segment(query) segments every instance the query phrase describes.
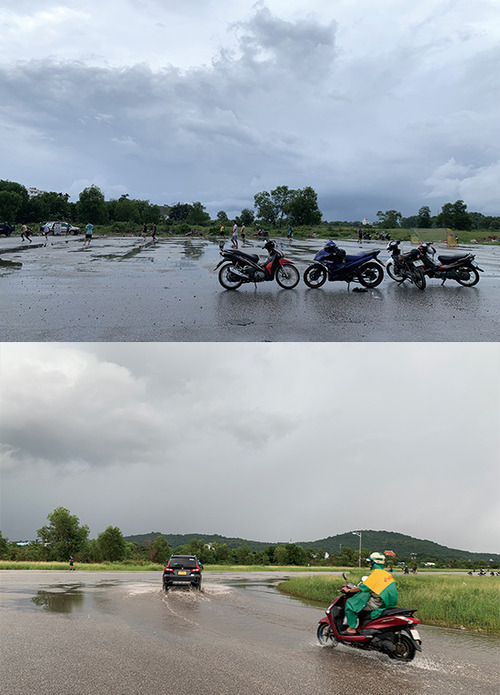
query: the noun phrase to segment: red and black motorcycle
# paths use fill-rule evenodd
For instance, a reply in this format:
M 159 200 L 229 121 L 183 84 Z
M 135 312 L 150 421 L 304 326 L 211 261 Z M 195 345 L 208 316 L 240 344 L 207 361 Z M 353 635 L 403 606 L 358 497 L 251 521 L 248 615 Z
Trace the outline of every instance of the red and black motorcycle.
M 345 603 L 348 596 L 348 590 L 354 586 L 348 583 L 344 572 L 343 576 L 346 583 L 340 588 L 341 593 L 326 610 L 326 616 L 319 621 L 317 636 L 321 646 L 333 647 L 340 643 L 366 650 L 374 650 L 387 654 L 390 658 L 400 662 L 409 662 L 413 659 L 417 650 L 421 652 L 421 640 L 418 632 L 414 627 L 420 622 L 414 615 L 417 609 L 412 609 L 397 607 L 385 609 L 380 617 L 371 619 L 371 611 L 362 611 L 359 615 L 359 621 L 358 634 L 347 634 L 345 620 Z
M 484 272 L 475 261 L 475 255 L 471 253 L 442 254 L 437 256 L 438 262 L 435 260 L 436 250 L 431 243 L 421 243 L 418 248 L 420 253 L 419 257 L 424 264 L 423 271 L 430 278 L 442 279 L 443 283 L 448 279 L 452 279 L 456 281 L 461 285 L 468 287 L 475 286 L 479 281 L 480 277 L 478 271 Z
M 262 247 L 268 251 L 268 257 L 263 263 L 257 254 L 250 254 L 237 249 L 221 249 L 222 260 L 218 264 L 215 269 L 220 268 L 218 277 L 221 285 L 226 289 L 231 290 L 236 289 L 244 283 L 255 283 L 275 280 L 284 289 L 292 289 L 297 285 L 300 279 L 300 274 L 293 262 L 285 258 L 282 252 L 277 249 L 274 241 L 268 240 Z

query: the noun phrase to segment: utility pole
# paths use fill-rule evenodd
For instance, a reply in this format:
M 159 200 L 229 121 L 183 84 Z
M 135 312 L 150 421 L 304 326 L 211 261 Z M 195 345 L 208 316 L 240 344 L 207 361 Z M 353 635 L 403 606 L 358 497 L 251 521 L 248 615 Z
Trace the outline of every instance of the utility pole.
M 359 532 L 352 532 L 353 534 L 359 537 L 359 547 L 358 566 L 360 570 L 361 568 L 361 557 L 362 537 L 362 533 L 361 531 Z

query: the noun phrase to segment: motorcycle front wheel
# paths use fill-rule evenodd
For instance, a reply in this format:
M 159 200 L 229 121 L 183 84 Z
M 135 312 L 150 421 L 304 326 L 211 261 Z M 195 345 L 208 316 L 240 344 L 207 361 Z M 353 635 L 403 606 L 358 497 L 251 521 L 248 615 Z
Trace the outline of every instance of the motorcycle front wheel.
M 395 268 L 395 265 L 393 261 L 389 261 L 386 265 L 386 269 L 389 276 L 394 280 L 398 282 L 402 282 L 405 279 L 404 276 L 400 275 Z
M 279 267 L 276 273 L 275 279 L 280 286 L 284 289 L 291 289 L 295 287 L 298 283 L 300 279 L 300 275 L 299 272 L 295 266 L 290 264 L 286 264 Z
M 458 276 L 455 278 L 458 283 L 463 286 L 470 287 L 475 286 L 479 281 L 480 277 L 478 272 L 475 268 L 467 266 L 463 266 L 457 269 Z M 468 273 L 468 277 L 469 278 L 465 279 L 465 274 Z M 461 275 L 464 277 L 459 277 Z
M 382 282 L 384 275 L 383 269 L 376 263 L 365 263 L 360 270 L 357 277 L 360 284 L 367 288 L 373 288 L 377 286 Z
M 337 645 L 337 641 L 334 636 L 332 629 L 330 625 L 326 623 L 320 623 L 317 630 L 317 637 L 319 642 L 321 646 L 326 647 L 333 647 Z
M 218 278 L 220 283 L 225 289 L 232 290 L 239 288 L 243 282 L 243 280 L 232 272 L 233 267 L 232 264 L 226 264 L 221 267 Z
M 411 277 L 412 281 L 419 290 L 424 290 L 426 286 L 426 280 L 424 272 L 418 267 L 414 267 L 410 269 Z
M 327 278 L 327 273 L 326 268 L 318 264 L 309 266 L 305 271 L 303 278 L 306 285 L 310 288 L 318 288 L 322 286 L 325 282 Z
M 411 638 L 403 634 L 399 634 L 396 640 L 394 652 L 388 652 L 391 659 L 402 662 L 408 662 L 412 661 L 416 653 L 416 648 Z

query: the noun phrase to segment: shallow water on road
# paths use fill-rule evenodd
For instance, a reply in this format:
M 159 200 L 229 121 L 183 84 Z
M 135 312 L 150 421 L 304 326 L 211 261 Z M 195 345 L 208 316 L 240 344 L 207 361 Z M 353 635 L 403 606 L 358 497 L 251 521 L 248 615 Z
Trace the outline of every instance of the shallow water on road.
M 301 281 L 293 290 L 283 290 L 274 282 L 244 285 L 236 291 L 226 291 L 219 284 L 215 267 L 220 259 L 217 242 L 199 238 L 162 239 L 156 244 L 135 238 L 96 238 L 90 248 L 84 248 L 80 239 L 55 239 L 46 247 L 39 245 L 21 248 L 17 239 L 0 240 L 0 273 L 3 289 L 0 299 L 4 324 L 4 341 L 276 341 L 483 341 L 496 340 L 500 331 L 499 303 L 500 293 L 499 248 L 479 246 L 472 249 L 484 271 L 477 287 L 464 288 L 449 280 L 443 288 L 440 281 L 430 280 L 424 293 L 405 283 L 401 286 L 386 277 L 380 287 L 361 293 L 349 292 L 346 283 L 326 283 L 321 289 L 311 290 Z M 283 242 L 283 250 L 302 273 L 324 242 L 320 240 Z M 259 241 L 246 245 L 245 250 L 265 256 Z M 347 241 L 341 244 L 350 250 L 358 250 L 357 245 Z M 383 243 L 380 258 L 387 260 L 388 254 Z M 367 242 L 367 248 L 377 248 L 377 242 Z

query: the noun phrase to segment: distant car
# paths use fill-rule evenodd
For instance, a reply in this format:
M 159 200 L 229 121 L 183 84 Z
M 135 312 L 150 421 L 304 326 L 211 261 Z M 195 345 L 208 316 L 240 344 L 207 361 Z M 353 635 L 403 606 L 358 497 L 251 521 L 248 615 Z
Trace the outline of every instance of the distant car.
M 68 223 L 63 221 L 50 221 L 45 223 L 41 224 L 39 229 L 43 234 L 44 230 L 45 224 L 49 224 L 49 234 L 60 235 L 70 233 L 68 234 L 76 235 L 80 233 L 80 228 L 72 225 Z M 68 224 L 69 224 L 69 230 L 67 230 Z
M 6 236 L 7 237 L 11 235 L 14 230 L 14 225 L 10 225 L 9 223 L 5 222 L 0 222 L 0 234 L 2 234 Z
M 163 590 L 168 591 L 174 584 L 189 584 L 201 591 L 202 578 L 201 574 L 203 567 L 195 555 L 172 555 L 165 566 L 163 574 Z

